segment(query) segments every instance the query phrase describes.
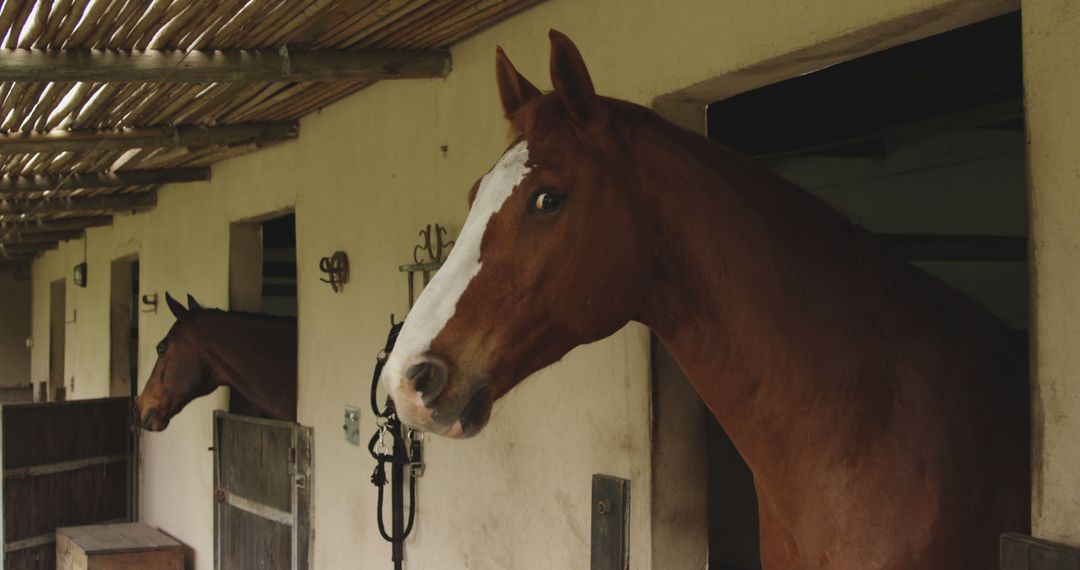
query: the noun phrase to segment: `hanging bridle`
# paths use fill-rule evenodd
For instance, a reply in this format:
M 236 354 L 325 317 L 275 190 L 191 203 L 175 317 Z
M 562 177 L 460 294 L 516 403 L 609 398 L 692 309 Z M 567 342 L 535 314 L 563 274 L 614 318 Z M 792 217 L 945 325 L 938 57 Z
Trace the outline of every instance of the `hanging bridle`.
M 422 447 L 423 433 L 409 429 L 407 435 L 402 434 L 402 425 L 397 415 L 393 399 L 387 396 L 384 409 L 380 411 L 377 404 L 377 390 L 382 370 L 395 344 L 403 323 L 394 323 L 391 315 L 391 326 L 384 349 L 377 356 L 370 392 L 371 405 L 378 429 L 369 441 L 368 450 L 377 463 L 371 478 L 372 483 L 378 488 L 377 515 L 378 528 L 382 537 L 393 545 L 392 559 L 396 570 L 402 569 L 403 553 L 403 542 L 411 533 L 415 517 L 416 479 L 423 474 Z M 392 503 L 392 531 L 387 533 L 383 517 L 384 485 L 391 481 Z M 407 523 L 403 524 L 403 487 L 404 469 L 405 465 L 410 465 L 409 486 L 409 510 Z M 391 466 L 391 475 L 388 480 L 385 466 L 388 462 Z

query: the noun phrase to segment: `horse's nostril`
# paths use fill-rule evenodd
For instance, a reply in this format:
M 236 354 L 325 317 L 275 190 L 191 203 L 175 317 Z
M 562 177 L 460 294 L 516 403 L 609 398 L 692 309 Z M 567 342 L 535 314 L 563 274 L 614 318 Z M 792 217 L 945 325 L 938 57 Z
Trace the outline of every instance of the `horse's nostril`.
M 157 415 L 155 410 L 151 410 L 146 416 L 143 420 L 142 425 L 145 429 L 151 429 L 153 420 Z
M 446 388 L 448 372 L 445 365 L 436 360 L 425 360 L 410 366 L 406 373 L 407 378 L 414 383 L 414 389 L 421 394 L 425 406 L 430 406 Z

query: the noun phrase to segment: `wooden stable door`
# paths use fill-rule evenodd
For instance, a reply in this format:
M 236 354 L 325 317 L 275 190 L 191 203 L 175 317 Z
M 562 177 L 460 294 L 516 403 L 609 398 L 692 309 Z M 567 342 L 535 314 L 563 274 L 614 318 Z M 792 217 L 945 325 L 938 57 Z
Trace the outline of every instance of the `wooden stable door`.
M 50 570 L 55 568 L 55 533 L 57 528 L 130 520 L 132 499 L 129 467 L 133 453 L 129 428 L 130 401 L 127 397 L 57 403 L 17 404 L 0 407 L 0 435 L 3 478 L 1 529 L 4 545 L 0 558 L 4 570 Z
M 215 567 L 219 570 L 305 570 L 310 569 L 311 521 L 311 429 L 294 423 L 235 415 L 218 411 L 214 418 L 215 537 Z

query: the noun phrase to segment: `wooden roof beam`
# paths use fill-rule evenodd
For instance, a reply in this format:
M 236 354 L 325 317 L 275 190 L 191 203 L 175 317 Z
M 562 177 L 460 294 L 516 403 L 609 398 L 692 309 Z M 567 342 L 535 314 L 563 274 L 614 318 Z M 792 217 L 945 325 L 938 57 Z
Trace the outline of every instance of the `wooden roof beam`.
M 165 51 L 39 50 L 15 49 L 0 51 L 0 81 L 42 82 L 60 81 L 206 83 L 217 82 L 260 82 L 373 81 L 387 79 L 444 77 L 449 73 L 451 65 L 449 53 L 445 51 L 335 51 L 267 50 L 198 51 L 186 52 L 179 50 Z
M 8 258 L 0 257 L 0 272 L 10 272 L 15 273 L 29 269 L 30 265 L 32 261 L 32 257 L 22 257 Z
M 82 238 L 84 234 L 84 230 L 62 230 L 31 232 L 27 233 L 17 230 L 14 235 L 7 238 L 4 242 L 6 244 L 33 244 L 53 242 L 68 241 Z
M 0 244 L 0 259 L 15 259 L 33 256 L 43 252 L 57 249 L 59 243 L 55 242 L 50 242 L 46 243 L 20 244 Z
M 77 197 L 41 200 L 0 200 L 0 214 L 9 215 L 20 215 L 25 214 L 32 217 L 62 213 L 104 211 L 112 212 L 135 211 L 144 211 L 153 208 L 156 204 L 156 193 L 151 191 L 135 194 L 128 194 L 86 197 Z
M 80 230 L 91 227 L 107 226 L 112 224 L 112 216 L 105 215 L 99 216 L 70 217 L 45 220 L 36 219 L 29 223 L 0 223 L 0 235 L 3 235 L 11 227 L 18 226 L 17 232 L 22 235 L 37 233 L 44 233 L 67 230 Z
M 73 190 L 83 188 L 112 188 L 138 186 L 151 186 L 169 183 L 205 181 L 210 179 L 211 171 L 209 167 L 187 167 L 109 172 L 77 173 L 65 175 L 7 176 L 0 178 L 0 194 L 13 193 Z
M 141 148 L 165 148 L 215 146 L 248 143 L 262 144 L 296 138 L 299 130 L 297 121 L 253 123 L 208 127 L 195 125 L 160 128 L 128 129 L 117 131 L 56 131 L 45 133 L 28 133 L 0 134 L 0 154 L 10 154 L 68 151 L 72 152 L 103 151 L 118 151 Z

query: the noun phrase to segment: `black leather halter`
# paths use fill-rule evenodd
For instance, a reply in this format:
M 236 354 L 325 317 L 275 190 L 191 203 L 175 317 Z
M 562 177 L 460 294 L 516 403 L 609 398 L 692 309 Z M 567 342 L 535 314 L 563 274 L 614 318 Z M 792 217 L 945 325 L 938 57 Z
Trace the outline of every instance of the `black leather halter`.
M 382 537 L 393 545 L 392 559 L 396 570 L 402 569 L 403 553 L 403 542 L 411 533 L 415 517 L 416 478 L 423 472 L 422 451 L 422 433 L 409 430 L 408 437 L 402 433 L 403 427 L 397 415 L 393 399 L 387 396 L 384 408 L 380 411 L 377 402 L 377 390 L 382 370 L 395 344 L 403 323 L 394 323 L 391 316 L 391 326 L 384 349 L 377 356 L 370 392 L 371 405 L 378 428 L 369 441 L 368 450 L 377 463 L 370 480 L 378 488 L 377 521 L 379 531 Z M 384 487 L 388 480 L 385 467 L 388 462 L 391 466 L 392 510 L 392 530 L 387 533 L 383 517 Z M 403 525 L 403 490 L 404 468 L 407 464 L 411 467 L 409 478 L 409 510 L 407 522 Z

